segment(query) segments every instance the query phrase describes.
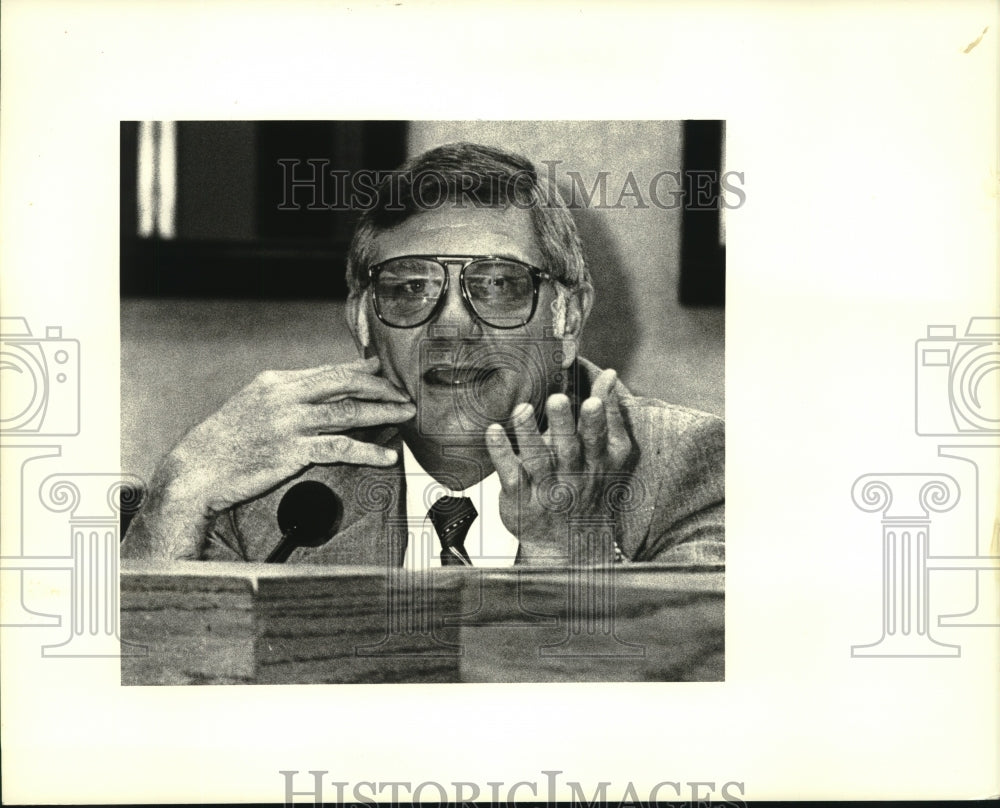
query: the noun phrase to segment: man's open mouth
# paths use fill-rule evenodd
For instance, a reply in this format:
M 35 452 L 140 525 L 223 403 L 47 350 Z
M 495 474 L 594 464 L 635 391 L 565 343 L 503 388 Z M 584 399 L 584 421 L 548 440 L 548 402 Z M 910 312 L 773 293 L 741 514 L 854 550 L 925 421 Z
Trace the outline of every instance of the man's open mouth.
M 497 368 L 485 367 L 477 367 L 446 365 L 436 365 L 427 369 L 422 376 L 425 383 L 431 385 L 453 387 L 477 385 L 485 382 L 497 372 Z

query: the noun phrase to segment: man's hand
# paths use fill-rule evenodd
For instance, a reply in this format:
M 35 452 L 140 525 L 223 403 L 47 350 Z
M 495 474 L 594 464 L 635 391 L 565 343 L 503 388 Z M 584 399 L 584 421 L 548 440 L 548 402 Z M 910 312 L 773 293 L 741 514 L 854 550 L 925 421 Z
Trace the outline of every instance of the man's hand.
M 414 417 L 416 409 L 407 396 L 378 375 L 379 361 L 374 358 L 301 370 L 263 372 L 203 422 L 191 429 L 161 463 L 154 477 L 146 506 L 141 511 L 143 535 L 134 536 L 130 529 L 126 555 L 184 558 L 198 558 L 207 526 L 217 513 L 245 500 L 261 494 L 311 464 L 347 463 L 361 465 L 390 466 L 397 461 L 397 452 L 353 439 L 341 433 L 358 428 L 404 422 Z
M 599 521 L 609 525 L 613 517 L 607 497 L 609 483 L 620 480 L 633 455 L 633 443 L 624 423 L 615 389 L 616 373 L 606 369 L 595 379 L 591 396 L 580 407 L 579 424 L 575 424 L 568 396 L 559 394 L 550 396 L 546 405 L 548 429 L 544 436 L 539 434 L 531 404 L 521 404 L 514 411 L 514 431 L 519 447 L 516 455 L 503 427 L 495 423 L 487 429 L 487 446 L 501 483 L 500 512 L 505 526 L 520 539 L 520 559 L 526 564 L 543 565 L 563 564 L 572 559 L 584 563 L 606 563 L 613 558 L 614 549 L 610 540 L 572 549 L 568 546 L 571 524 L 577 520 Z

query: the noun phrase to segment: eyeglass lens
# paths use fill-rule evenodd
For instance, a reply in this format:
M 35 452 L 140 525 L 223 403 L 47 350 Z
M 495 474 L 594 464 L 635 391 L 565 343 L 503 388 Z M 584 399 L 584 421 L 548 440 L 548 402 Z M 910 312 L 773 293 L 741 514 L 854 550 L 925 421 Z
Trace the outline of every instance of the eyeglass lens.
M 502 260 L 488 259 L 474 262 L 467 267 L 463 276 L 466 295 L 477 315 L 488 324 L 500 327 L 509 327 L 523 324 L 530 318 L 534 295 L 534 284 L 530 271 L 522 265 Z M 394 325 L 403 327 L 417 325 L 427 318 L 440 298 L 445 284 L 445 268 L 437 262 L 425 259 L 403 258 L 383 264 L 376 277 L 374 290 L 381 316 Z

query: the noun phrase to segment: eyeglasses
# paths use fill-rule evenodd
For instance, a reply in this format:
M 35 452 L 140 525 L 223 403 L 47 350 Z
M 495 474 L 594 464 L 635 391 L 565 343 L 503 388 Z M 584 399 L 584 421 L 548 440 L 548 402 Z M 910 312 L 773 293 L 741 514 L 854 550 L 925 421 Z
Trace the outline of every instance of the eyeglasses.
M 531 320 L 536 310 L 541 280 L 551 280 L 551 274 L 531 265 L 513 259 L 490 256 L 396 256 L 369 267 L 369 279 L 373 292 L 374 309 L 379 319 L 388 326 L 399 328 L 413 328 L 424 324 L 436 315 L 446 297 L 449 284 L 449 267 L 460 267 L 459 280 L 463 298 L 468 308 L 482 321 L 493 328 L 508 329 L 523 326 Z

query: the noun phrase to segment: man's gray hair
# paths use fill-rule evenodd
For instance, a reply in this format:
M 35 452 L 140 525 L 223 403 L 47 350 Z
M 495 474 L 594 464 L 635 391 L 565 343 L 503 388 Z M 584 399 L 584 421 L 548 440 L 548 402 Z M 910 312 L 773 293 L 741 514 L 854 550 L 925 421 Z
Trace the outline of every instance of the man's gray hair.
M 495 148 L 476 144 L 460 142 L 434 148 L 409 160 L 396 171 L 384 173 L 373 194 L 373 203 L 366 206 L 357 224 L 347 258 L 347 283 L 351 294 L 357 294 L 367 281 L 367 269 L 374 259 L 374 240 L 380 234 L 425 211 L 439 209 L 445 205 L 486 208 L 518 207 L 529 210 L 534 234 L 547 271 L 569 290 L 590 282 L 575 223 L 557 188 L 548 176 L 539 174 L 534 165 L 524 157 Z

